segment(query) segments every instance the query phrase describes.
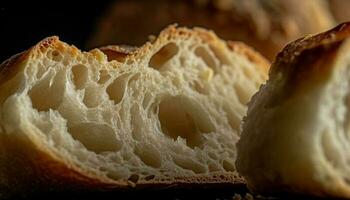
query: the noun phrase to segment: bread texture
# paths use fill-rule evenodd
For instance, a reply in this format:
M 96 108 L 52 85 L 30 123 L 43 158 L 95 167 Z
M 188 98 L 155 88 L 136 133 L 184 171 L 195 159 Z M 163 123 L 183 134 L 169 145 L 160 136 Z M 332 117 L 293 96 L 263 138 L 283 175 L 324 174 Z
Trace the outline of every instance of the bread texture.
M 350 23 L 340 25 L 329 31 L 315 35 L 302 38 L 291 43 L 278 55 L 269 72 L 269 79 L 253 97 L 249 104 L 247 115 L 244 119 L 242 135 L 237 145 L 238 153 L 236 164 L 238 172 L 244 177 L 250 188 L 257 192 L 272 193 L 298 193 L 328 197 L 350 198 L 349 167 L 349 122 L 350 60 Z
M 146 1 L 130 0 L 120 0 L 109 6 L 100 20 L 88 42 L 88 47 L 94 47 L 109 44 L 124 44 L 139 45 L 144 43 L 147 39 L 149 35 L 158 33 L 162 29 L 169 24 L 173 23 L 177 23 L 182 26 L 201 26 L 213 30 L 222 38 L 228 40 L 237 40 L 242 41 L 256 49 L 271 61 L 281 49 L 289 42 L 308 34 L 324 31 L 331 28 L 335 23 L 332 15 L 330 12 L 325 0 L 302 1 L 298 0 L 197 0 L 150 0 Z M 142 18 L 143 24 L 139 23 Z
M 213 32 L 198 28 L 188 29 L 171 26 L 160 33 L 159 37 L 139 48 L 109 46 L 84 52 L 61 41 L 56 37 L 46 38 L 30 49 L 9 59 L 1 65 L 0 78 L 0 182 L 1 194 L 13 191 L 59 190 L 110 190 L 132 188 L 211 184 L 230 184 L 243 183 L 243 179 L 237 175 L 235 165 L 236 151 L 235 144 L 239 137 L 240 122 L 246 111 L 246 104 L 252 95 L 266 79 L 269 63 L 261 56 L 242 43 L 221 41 Z

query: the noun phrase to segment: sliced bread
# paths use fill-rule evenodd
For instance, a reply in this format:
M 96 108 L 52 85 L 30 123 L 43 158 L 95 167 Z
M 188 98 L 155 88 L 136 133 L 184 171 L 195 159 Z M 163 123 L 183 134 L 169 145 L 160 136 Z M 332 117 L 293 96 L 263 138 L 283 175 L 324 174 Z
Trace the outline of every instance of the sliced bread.
M 235 145 L 239 137 L 240 122 L 246 111 L 246 104 L 259 87 L 267 78 L 268 62 L 258 54 L 242 43 L 221 41 L 214 33 L 198 28 L 192 30 L 172 26 L 161 32 L 157 39 L 138 48 L 127 48 L 111 46 L 84 52 L 61 41 L 56 37 L 46 38 L 28 50 L 9 59 L 1 65 L 0 82 L 0 188 L 4 191 L 97 189 L 101 190 L 132 187 L 163 186 L 191 184 L 228 184 L 243 183 L 242 178 L 237 175 L 235 166 L 236 152 Z

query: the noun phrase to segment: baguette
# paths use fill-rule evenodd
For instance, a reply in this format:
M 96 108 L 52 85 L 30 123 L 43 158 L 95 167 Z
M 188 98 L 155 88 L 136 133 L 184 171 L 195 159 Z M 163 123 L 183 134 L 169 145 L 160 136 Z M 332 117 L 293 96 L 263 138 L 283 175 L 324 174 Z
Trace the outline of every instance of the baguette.
M 129 48 L 114 46 L 109 46 L 83 53 L 75 47 L 62 42 L 56 37 L 46 38 L 30 49 L 9 59 L 0 66 L 0 184 L 1 194 L 19 192 L 23 193 L 34 191 L 101 190 L 186 185 L 221 184 L 235 184 L 245 182 L 238 175 L 234 164 L 236 156 L 235 144 L 239 137 L 239 128 L 241 119 L 246 111 L 246 104 L 252 95 L 266 79 L 269 64 L 263 57 L 242 43 L 221 41 L 213 32 L 198 28 L 188 29 L 171 26 L 160 33 L 158 38 L 138 48 Z
M 269 72 L 269 80 L 253 97 L 249 105 L 247 115 L 244 120 L 242 135 L 237 145 L 238 153 L 236 164 L 238 171 L 246 180 L 250 188 L 257 192 L 270 193 L 297 193 L 327 197 L 350 198 L 350 171 L 349 158 L 350 154 L 349 131 L 349 95 L 350 87 L 349 83 L 350 77 L 350 23 L 344 23 L 329 31 L 316 35 L 304 37 L 291 43 L 278 55 Z

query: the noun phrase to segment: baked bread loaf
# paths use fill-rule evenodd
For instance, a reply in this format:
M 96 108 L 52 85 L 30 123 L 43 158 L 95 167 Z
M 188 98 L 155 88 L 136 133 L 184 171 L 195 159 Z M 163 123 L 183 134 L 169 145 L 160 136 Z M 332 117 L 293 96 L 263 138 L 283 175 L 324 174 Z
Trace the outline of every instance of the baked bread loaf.
M 94 32 L 88 42 L 88 47 L 95 47 L 108 44 L 124 44 L 139 45 L 144 43 L 147 39 L 149 35 L 158 33 L 162 29 L 169 24 L 173 23 L 177 23 L 182 26 L 200 26 L 214 30 L 221 38 L 229 40 L 239 40 L 255 48 L 270 60 L 289 42 L 307 34 L 321 32 L 333 27 L 334 23 L 334 19 L 329 10 L 325 0 L 301 0 L 221 0 L 150 0 L 146 1 L 130 0 L 118 0 L 108 8 L 106 12 L 98 22 Z M 141 18 L 143 23 L 139 22 Z
M 291 43 L 278 55 L 269 72 L 269 80 L 253 97 L 249 104 L 247 115 L 244 119 L 241 137 L 237 145 L 238 153 L 236 164 L 238 171 L 248 183 L 249 187 L 258 192 L 272 193 L 293 192 L 314 195 L 331 197 L 350 198 L 350 171 L 349 159 L 350 153 L 349 129 L 350 125 L 349 116 L 350 110 L 349 106 L 350 76 L 350 23 L 344 23 L 329 31 L 317 35 L 304 37 Z
M 82 52 L 75 47 L 62 42 L 56 37 L 47 38 L 23 53 L 17 55 L 2 64 L 0 75 L 0 184 L 1 194 L 15 190 L 19 191 L 38 190 L 75 190 L 82 189 L 105 190 L 132 187 L 214 184 L 232 184 L 244 182 L 236 173 L 235 165 L 236 151 L 235 144 L 239 137 L 240 120 L 246 111 L 246 104 L 262 82 L 267 78 L 268 62 L 248 47 L 240 43 L 222 41 L 212 32 L 197 28 L 193 30 L 171 26 L 162 32 L 157 39 L 136 49 L 111 46 L 86 52 Z

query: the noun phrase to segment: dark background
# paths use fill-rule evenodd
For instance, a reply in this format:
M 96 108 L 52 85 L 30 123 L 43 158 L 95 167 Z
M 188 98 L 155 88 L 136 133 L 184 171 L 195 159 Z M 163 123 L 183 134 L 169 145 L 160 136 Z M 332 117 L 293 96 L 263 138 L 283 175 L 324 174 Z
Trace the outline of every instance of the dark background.
M 98 19 L 103 13 L 105 9 L 114 1 L 105 0 L 107 1 L 98 0 L 100 1 L 59 1 L 55 1 L 45 1 L 34 3 L 31 1 L 23 3 L 25 1 L 11 1 L 11 3 L 4 1 L 0 1 L 0 63 L 11 56 L 21 52 L 36 44 L 39 41 L 46 37 L 55 35 L 59 36 L 61 40 L 74 45 L 81 49 L 86 50 L 85 44 L 88 37 L 91 33 Z

